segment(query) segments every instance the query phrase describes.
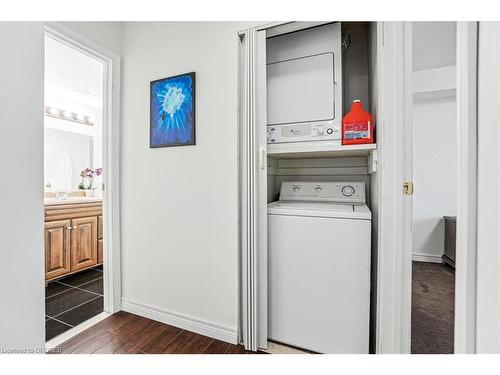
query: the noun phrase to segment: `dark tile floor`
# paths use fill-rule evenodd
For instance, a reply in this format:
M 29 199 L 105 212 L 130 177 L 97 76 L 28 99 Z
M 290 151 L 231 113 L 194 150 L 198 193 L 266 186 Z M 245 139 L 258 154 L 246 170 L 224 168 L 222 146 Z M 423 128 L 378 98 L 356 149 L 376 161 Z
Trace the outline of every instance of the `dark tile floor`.
M 53 282 L 49 282 L 46 288 L 46 341 L 55 337 L 100 313 L 103 311 L 103 275 L 102 266 L 98 267 L 65 277 Z

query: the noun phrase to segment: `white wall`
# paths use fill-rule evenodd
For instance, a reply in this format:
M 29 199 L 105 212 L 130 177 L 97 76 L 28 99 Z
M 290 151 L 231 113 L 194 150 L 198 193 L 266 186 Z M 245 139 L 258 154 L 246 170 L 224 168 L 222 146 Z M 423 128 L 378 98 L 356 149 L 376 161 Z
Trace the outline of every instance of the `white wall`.
M 189 324 L 190 329 L 231 341 L 236 340 L 238 305 L 238 233 L 237 146 L 237 87 L 238 31 L 251 26 L 243 23 L 210 22 L 206 23 L 173 22 L 155 23 L 131 22 L 124 25 L 123 55 L 122 148 L 122 271 L 124 308 L 179 325 Z M 196 146 L 189 146 L 154 149 L 149 149 L 149 81 L 191 71 L 196 71 Z
M 413 248 L 414 258 L 425 256 L 423 260 L 440 262 L 444 251 L 444 221 L 443 216 L 456 216 L 457 182 L 457 162 L 456 158 L 457 140 L 456 115 L 456 101 L 454 97 L 413 102 L 413 130 L 414 180 L 415 188 L 413 200 Z
M 43 49 L 43 23 L 0 22 L 0 235 L 0 350 L 43 348 L 45 342 L 43 220 Z
M 0 349 L 30 349 L 43 348 L 45 343 L 43 222 L 43 102 L 44 32 L 43 23 L 31 22 L 0 22 L 0 181 L 0 289 Z M 121 27 L 119 23 L 94 22 L 90 23 L 69 22 L 64 25 L 74 30 L 114 51 L 119 52 L 121 48 Z
M 123 22 L 89 22 L 87 21 L 83 22 L 74 21 L 70 22 L 60 22 L 60 24 L 78 33 L 92 41 L 113 52 L 119 54 L 121 53 L 122 41 L 122 35 L 123 31 L 122 28 Z

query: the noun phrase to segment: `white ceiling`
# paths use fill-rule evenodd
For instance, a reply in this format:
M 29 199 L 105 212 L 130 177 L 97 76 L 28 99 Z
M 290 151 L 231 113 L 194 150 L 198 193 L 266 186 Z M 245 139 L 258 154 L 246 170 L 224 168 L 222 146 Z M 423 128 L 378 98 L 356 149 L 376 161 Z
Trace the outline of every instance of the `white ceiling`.
M 413 34 L 413 71 L 419 71 L 457 65 L 456 64 L 456 22 L 412 22 Z
M 99 61 L 77 50 L 55 40 L 49 37 L 45 37 L 45 94 L 48 100 L 53 99 L 63 99 L 68 101 L 77 102 L 83 105 L 96 107 L 100 105 L 102 98 L 103 64 Z

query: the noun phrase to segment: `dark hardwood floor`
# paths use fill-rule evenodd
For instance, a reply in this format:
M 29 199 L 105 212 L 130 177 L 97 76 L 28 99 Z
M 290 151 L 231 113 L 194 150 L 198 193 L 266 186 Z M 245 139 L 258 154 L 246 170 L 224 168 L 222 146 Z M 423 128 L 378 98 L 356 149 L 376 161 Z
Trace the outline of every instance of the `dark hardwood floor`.
M 63 343 L 51 353 L 55 354 L 60 353 L 66 354 L 73 353 L 89 354 L 94 353 L 111 354 L 115 353 L 132 354 L 255 354 L 245 350 L 243 346 L 231 344 L 158 322 L 126 312 L 120 311 L 93 326 Z

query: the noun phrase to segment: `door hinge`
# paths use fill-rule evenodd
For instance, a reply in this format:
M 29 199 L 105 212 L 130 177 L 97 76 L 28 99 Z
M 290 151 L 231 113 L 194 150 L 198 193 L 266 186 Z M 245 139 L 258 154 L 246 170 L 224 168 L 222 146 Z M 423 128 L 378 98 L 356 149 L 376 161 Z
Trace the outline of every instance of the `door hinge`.
M 105 185 L 106 184 L 102 183 L 102 191 L 105 191 Z
M 413 195 L 414 190 L 414 186 L 413 182 L 409 181 L 406 181 L 403 185 L 403 194 L 406 195 Z

